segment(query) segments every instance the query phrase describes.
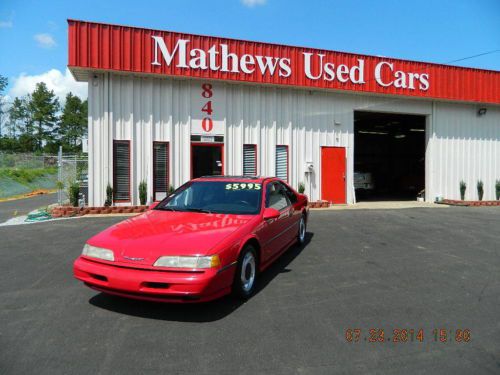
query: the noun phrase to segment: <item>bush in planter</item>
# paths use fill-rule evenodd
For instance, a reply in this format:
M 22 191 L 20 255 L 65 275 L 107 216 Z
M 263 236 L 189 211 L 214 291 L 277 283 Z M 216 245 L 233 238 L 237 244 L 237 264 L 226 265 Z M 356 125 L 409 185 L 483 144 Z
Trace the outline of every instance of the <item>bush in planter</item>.
M 58 204 L 61 205 L 62 205 L 62 194 L 59 194 L 59 192 L 62 192 L 64 190 L 65 186 L 63 182 L 59 180 L 57 180 L 56 183 L 56 187 L 58 191 Z
M 500 200 L 500 180 L 496 180 L 495 188 L 496 194 L 496 200 Z
M 479 179 L 477 183 L 477 187 L 478 197 L 479 201 L 482 201 L 484 192 L 483 187 L 483 182 L 480 180 Z
M 465 200 L 466 184 L 463 180 L 461 181 L 460 182 L 460 192 L 461 200 Z
M 298 185 L 298 191 L 301 195 L 302 194 L 305 192 L 305 184 L 302 182 L 301 181 Z
M 113 189 L 109 183 L 108 182 L 106 189 L 106 199 L 104 205 L 107 207 L 111 206 L 113 201 Z
M 141 205 L 145 205 L 147 201 L 147 184 L 145 181 L 141 181 L 139 184 L 139 197 L 140 203 Z
M 173 185 L 169 185 L 167 193 L 167 196 L 172 195 L 170 194 L 174 193 L 175 189 Z
M 76 181 L 74 181 L 69 183 L 68 190 L 68 194 L 71 206 L 76 207 L 78 207 L 79 203 L 79 199 L 80 187 L 79 183 Z

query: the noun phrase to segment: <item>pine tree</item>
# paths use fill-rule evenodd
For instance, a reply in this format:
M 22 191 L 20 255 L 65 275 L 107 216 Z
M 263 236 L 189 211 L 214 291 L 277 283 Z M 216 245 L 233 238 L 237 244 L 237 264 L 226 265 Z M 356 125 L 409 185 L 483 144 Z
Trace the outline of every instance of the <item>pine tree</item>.
M 18 134 L 17 145 L 15 147 L 18 151 L 31 152 L 36 148 L 36 140 L 33 134 L 33 119 L 29 109 L 29 102 L 31 101 L 31 97 L 29 94 L 23 98 L 16 97 L 8 111 L 9 116 L 9 120 L 8 124 L 10 136 L 13 141 Z
M 57 112 L 60 110 L 59 101 L 52 90 L 49 91 L 45 83 L 41 82 L 37 83 L 35 91 L 31 95 L 31 99 L 28 104 L 28 109 L 32 116 L 33 122 L 36 130 L 34 135 L 37 143 L 37 149 L 41 150 L 44 141 L 49 142 L 54 140 L 55 132 L 56 131 L 55 127 L 57 123 Z
M 4 96 L 4 92 L 8 84 L 8 79 L 0 74 L 0 136 L 2 136 L 2 127 L 5 121 L 5 111 L 4 107 L 5 103 Z
M 32 121 L 28 108 L 28 101 L 30 100 L 29 96 L 27 97 L 16 97 L 8 111 L 9 115 L 9 124 L 8 124 L 10 136 L 12 138 L 16 136 L 16 133 L 32 135 L 33 132 Z
M 73 95 L 70 91 L 67 95 L 59 125 L 59 133 L 63 147 L 67 148 L 70 151 L 78 151 L 78 142 L 87 135 L 87 100 L 83 101 L 77 96 Z
M 8 79 L 5 77 L 1 75 L 0 76 L 0 95 L 3 95 L 3 91 L 4 91 L 8 84 Z

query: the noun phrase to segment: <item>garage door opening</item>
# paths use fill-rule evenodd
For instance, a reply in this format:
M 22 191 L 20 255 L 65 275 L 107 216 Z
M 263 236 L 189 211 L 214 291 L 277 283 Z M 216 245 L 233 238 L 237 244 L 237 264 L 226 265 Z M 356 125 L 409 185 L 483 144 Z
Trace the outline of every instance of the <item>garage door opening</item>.
M 354 185 L 357 201 L 398 200 L 415 200 L 423 191 L 425 187 L 425 116 L 381 113 L 374 112 L 354 111 Z
M 214 144 L 192 144 L 191 152 L 192 162 L 192 170 L 191 172 L 192 178 L 196 178 L 204 176 L 221 175 L 223 174 L 223 144 Z

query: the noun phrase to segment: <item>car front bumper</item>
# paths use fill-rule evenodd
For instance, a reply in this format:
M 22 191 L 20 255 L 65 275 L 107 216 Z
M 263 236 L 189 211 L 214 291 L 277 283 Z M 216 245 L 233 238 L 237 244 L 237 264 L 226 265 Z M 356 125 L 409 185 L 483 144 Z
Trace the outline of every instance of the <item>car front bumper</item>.
M 102 263 L 80 256 L 74 263 L 73 269 L 75 278 L 83 282 L 89 287 L 102 292 L 129 298 L 161 302 L 175 302 L 179 303 L 194 302 L 204 302 L 218 298 L 230 292 L 234 273 L 234 267 L 219 269 L 209 269 L 198 272 L 156 270 L 124 267 Z

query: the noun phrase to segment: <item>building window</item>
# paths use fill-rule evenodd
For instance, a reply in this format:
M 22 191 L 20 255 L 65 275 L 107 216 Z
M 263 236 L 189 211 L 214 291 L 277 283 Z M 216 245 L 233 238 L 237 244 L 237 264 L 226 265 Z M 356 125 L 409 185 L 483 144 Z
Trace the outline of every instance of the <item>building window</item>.
M 276 176 L 284 181 L 288 181 L 288 146 L 284 145 L 277 145 L 276 148 Z
M 248 176 L 257 176 L 257 146 L 253 144 L 244 144 L 243 147 L 243 175 Z
M 115 140 L 113 143 L 113 177 L 114 199 L 116 201 L 130 201 L 130 141 L 119 141 Z
M 169 183 L 169 146 L 168 142 L 153 142 L 153 196 L 155 201 L 161 200 L 167 196 L 167 194 Z

